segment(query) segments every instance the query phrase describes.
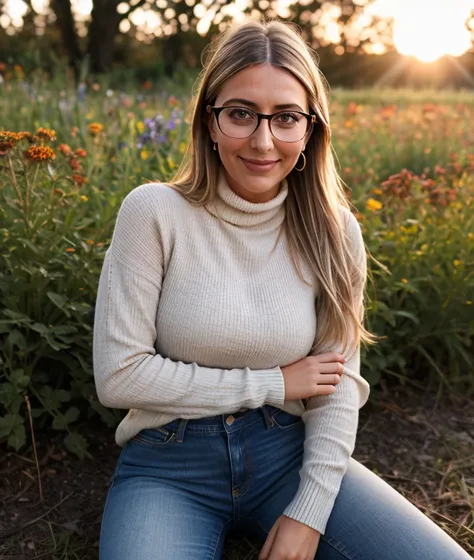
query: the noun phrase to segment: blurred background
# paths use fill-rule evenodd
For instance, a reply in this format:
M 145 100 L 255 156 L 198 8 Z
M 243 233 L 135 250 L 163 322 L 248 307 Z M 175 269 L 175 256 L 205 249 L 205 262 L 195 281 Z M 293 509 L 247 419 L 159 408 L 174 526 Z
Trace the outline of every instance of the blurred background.
M 13 61 L 26 70 L 39 66 L 48 69 L 66 59 L 78 72 L 80 65 L 95 73 L 121 68 L 138 77 L 156 77 L 163 73 L 170 76 L 180 70 L 200 68 L 200 52 L 214 35 L 234 22 L 247 18 L 274 17 L 293 22 L 300 26 L 306 41 L 318 52 L 322 69 L 332 85 L 348 87 L 374 86 L 397 86 L 474 87 L 474 4 L 472 0 L 305 0 L 237 0 L 230 2 L 219 0 L 24 0 L 0 0 L 1 12 L 0 52 L 3 61 Z

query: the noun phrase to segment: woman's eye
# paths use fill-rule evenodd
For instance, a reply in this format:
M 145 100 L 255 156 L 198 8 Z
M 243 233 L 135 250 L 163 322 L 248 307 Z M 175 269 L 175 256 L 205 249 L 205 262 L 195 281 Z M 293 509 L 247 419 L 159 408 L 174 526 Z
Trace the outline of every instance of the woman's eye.
M 244 119 L 247 117 L 251 116 L 251 114 L 247 111 L 244 109 L 235 109 L 230 112 L 230 116 L 231 118 L 240 119 Z
M 280 113 L 276 118 L 276 119 L 279 123 L 286 124 L 292 124 L 298 122 L 300 116 L 296 113 Z

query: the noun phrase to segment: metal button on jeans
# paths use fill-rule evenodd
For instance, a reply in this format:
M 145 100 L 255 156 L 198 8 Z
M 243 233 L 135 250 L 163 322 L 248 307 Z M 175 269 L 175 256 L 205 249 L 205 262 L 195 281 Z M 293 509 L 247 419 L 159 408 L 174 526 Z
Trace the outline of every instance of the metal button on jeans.
M 227 425 L 232 425 L 232 424 L 235 420 L 235 418 L 231 415 L 227 417 L 226 422 Z

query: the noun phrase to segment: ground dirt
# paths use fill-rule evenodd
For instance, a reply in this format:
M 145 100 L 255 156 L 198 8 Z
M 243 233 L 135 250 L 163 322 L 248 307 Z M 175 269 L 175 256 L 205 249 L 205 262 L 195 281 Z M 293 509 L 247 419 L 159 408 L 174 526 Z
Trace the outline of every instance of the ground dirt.
M 387 390 L 382 385 L 382 390 L 372 394 L 368 404 L 361 410 L 356 448 L 353 457 L 375 472 L 414 504 L 453 538 L 474 558 L 474 400 L 458 396 L 445 397 L 437 404 L 435 394 L 408 387 Z M 110 478 L 120 451 L 114 441 L 114 431 L 102 425 L 84 425 L 83 433 L 89 433 L 91 459 L 79 460 L 64 450 L 61 433 L 37 435 L 36 447 L 41 476 L 42 500 L 33 448 L 17 453 L 0 446 L 0 559 L 97 559 L 101 516 Z M 261 544 L 232 533 L 227 536 L 224 560 L 256 560 Z

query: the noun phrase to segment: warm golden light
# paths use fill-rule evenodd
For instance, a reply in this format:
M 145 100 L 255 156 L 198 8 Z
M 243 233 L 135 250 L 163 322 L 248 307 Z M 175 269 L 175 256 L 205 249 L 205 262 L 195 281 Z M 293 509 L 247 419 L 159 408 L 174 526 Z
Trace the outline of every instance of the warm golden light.
M 465 25 L 472 7 L 472 0 L 399 0 L 395 2 L 388 0 L 377 0 L 370 8 L 371 12 L 384 17 L 392 17 L 394 21 L 393 30 L 393 37 L 394 45 L 401 54 L 413 56 L 424 62 L 432 62 L 445 55 L 459 56 L 466 52 L 471 46 L 470 34 Z

